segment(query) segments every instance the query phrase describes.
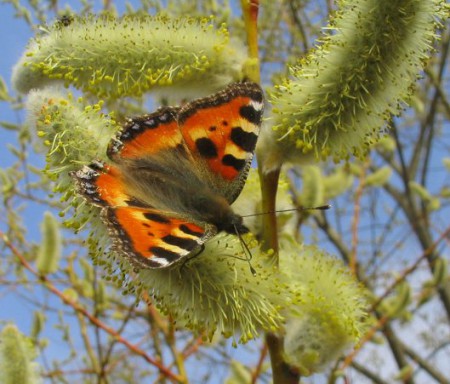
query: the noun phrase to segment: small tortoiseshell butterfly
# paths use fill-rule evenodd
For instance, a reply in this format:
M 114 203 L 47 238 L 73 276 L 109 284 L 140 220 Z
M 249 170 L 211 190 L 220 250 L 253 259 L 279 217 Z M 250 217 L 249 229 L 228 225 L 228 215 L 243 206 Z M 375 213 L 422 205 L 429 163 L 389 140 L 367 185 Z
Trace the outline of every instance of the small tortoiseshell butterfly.
M 234 213 L 230 205 L 239 195 L 244 185 L 256 145 L 261 123 L 264 104 L 262 90 L 257 84 L 249 82 L 239 82 L 230 85 L 222 91 L 208 97 L 196 100 L 179 107 L 164 107 L 151 114 L 141 116 L 128 120 L 117 137 L 111 140 L 107 152 L 110 163 L 106 164 L 95 162 L 72 174 L 77 181 L 79 192 L 91 203 L 102 208 L 102 217 L 108 226 L 116 247 L 136 265 L 146 268 L 158 268 L 170 266 L 200 247 L 209 239 L 221 231 L 232 234 L 243 234 L 248 232 L 240 215 Z

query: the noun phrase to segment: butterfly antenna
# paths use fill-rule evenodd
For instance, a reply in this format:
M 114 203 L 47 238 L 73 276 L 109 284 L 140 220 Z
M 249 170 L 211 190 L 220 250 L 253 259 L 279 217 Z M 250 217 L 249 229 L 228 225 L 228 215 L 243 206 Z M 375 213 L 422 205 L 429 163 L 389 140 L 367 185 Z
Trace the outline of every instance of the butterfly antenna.
M 244 253 L 246 256 L 243 260 L 247 261 L 248 264 L 251 272 L 255 277 L 257 275 L 256 271 L 251 264 L 252 254 L 246 243 L 237 229 L 236 225 L 234 225 L 235 232 L 239 239 L 242 248 Z
M 242 215 L 241 217 L 248 217 L 264 215 L 274 213 L 288 212 L 297 211 L 318 210 L 327 210 L 331 208 L 331 205 L 321 205 L 323 206 L 309 207 L 302 207 L 296 208 L 286 209 L 271 211 L 264 212 L 246 215 Z

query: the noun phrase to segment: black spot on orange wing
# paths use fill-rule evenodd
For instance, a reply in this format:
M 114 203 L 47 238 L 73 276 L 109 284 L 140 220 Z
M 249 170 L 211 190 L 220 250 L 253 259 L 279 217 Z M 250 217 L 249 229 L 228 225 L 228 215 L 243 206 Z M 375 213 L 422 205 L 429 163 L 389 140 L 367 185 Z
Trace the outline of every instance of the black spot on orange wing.
M 251 132 L 246 132 L 240 127 L 233 127 L 231 131 L 231 140 L 238 146 L 245 151 L 250 152 L 254 152 L 255 148 L 258 137 L 255 133 Z
M 261 123 L 262 116 L 262 112 L 260 109 L 259 111 L 255 109 L 252 105 L 245 105 L 240 108 L 239 111 L 240 116 L 242 117 L 251 123 L 256 125 L 260 125 Z
M 201 232 L 193 230 L 186 225 L 184 224 L 183 224 L 179 226 L 179 229 L 183 232 L 189 235 L 200 237 L 202 237 L 204 234 L 204 232 Z
M 170 219 L 169 219 L 166 217 L 155 213 L 147 212 L 143 214 L 144 217 L 149 220 L 152 221 L 159 223 L 170 223 Z
M 247 161 L 243 159 L 239 159 L 229 153 L 222 158 L 222 162 L 224 165 L 233 167 L 235 170 L 239 172 L 244 169 L 245 165 L 246 165 Z
M 187 251 L 191 251 L 192 250 L 198 246 L 198 242 L 196 240 L 188 238 L 184 238 L 172 235 L 168 235 L 161 238 L 164 242 L 170 245 L 173 245 L 183 249 Z
M 196 147 L 200 155 L 205 158 L 212 159 L 210 158 L 215 158 L 218 156 L 218 152 L 216 147 L 214 143 L 211 139 L 207 138 L 200 138 L 195 141 L 195 143 Z
M 177 253 L 166 249 L 161 247 L 153 246 L 149 248 L 149 251 L 155 256 L 161 258 L 166 259 L 169 263 L 175 261 L 180 258 L 180 255 Z

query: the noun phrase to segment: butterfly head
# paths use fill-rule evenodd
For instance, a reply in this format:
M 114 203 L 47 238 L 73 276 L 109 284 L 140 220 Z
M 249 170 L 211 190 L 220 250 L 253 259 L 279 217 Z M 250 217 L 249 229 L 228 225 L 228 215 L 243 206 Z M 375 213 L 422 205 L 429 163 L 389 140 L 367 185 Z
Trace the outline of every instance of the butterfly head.
M 217 227 L 219 231 L 223 231 L 227 233 L 237 235 L 237 234 L 241 235 L 249 232 L 249 230 L 243 223 L 243 218 L 239 215 L 238 215 L 231 211 L 229 215 L 222 222 L 218 223 Z
M 206 191 L 204 194 L 200 193 L 192 197 L 191 204 L 192 209 L 194 212 L 194 207 L 202 221 L 213 224 L 217 228 L 217 232 L 224 232 L 235 235 L 248 233 L 249 229 L 243 224 L 243 218 L 234 212 L 226 199 L 218 194 L 212 194 Z

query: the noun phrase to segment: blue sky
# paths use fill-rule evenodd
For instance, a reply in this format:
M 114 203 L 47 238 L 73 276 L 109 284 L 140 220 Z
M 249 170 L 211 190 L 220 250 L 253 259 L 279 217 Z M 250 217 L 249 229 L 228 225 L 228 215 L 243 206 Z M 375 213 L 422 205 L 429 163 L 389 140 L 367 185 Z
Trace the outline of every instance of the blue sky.
M 28 28 L 22 20 L 18 20 L 14 18 L 14 11 L 11 5 L 7 4 L 0 4 L 0 30 L 2 53 L 0 60 L 0 75 L 6 82 L 10 90 L 11 84 L 10 80 L 13 66 L 20 57 L 32 33 L 29 27 Z M 0 168 L 11 163 L 12 159 L 6 149 L 6 144 L 14 142 L 16 134 L 13 132 L 9 132 L 2 129 L 0 132 L 1 137 L 0 144 Z M 0 121 L 5 121 L 15 123 L 20 123 L 23 119 L 24 115 L 22 111 L 19 113 L 11 110 L 8 103 L 0 102 Z

